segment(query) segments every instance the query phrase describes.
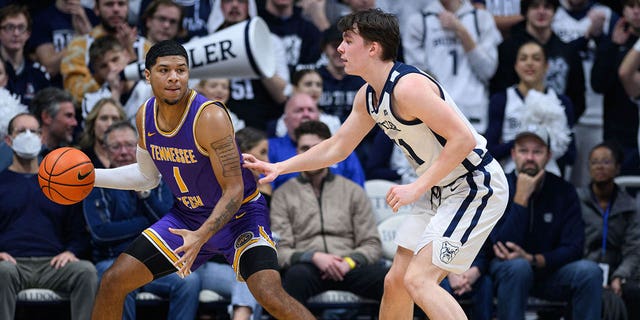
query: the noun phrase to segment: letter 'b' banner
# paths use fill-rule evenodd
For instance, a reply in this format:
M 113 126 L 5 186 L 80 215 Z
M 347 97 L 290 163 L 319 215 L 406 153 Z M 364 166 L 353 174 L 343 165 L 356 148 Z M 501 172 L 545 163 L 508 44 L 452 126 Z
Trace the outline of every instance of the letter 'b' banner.
M 275 73 L 275 58 L 271 42 L 271 36 L 268 26 L 260 17 L 254 17 L 241 23 L 236 24 L 215 33 L 202 37 L 193 39 L 183 45 L 188 53 L 190 66 L 190 77 L 194 79 L 217 78 L 249 78 L 272 77 Z M 137 80 L 144 79 L 144 62 L 137 62 L 128 65 L 124 70 L 126 80 Z

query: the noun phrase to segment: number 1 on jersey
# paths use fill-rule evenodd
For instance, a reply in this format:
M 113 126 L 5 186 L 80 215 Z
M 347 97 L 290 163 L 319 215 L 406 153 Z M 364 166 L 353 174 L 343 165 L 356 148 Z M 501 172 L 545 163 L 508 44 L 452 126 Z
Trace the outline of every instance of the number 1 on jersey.
M 186 193 L 189 191 L 181 176 L 179 168 L 174 166 L 173 169 L 173 175 L 176 182 L 181 192 L 182 193 Z

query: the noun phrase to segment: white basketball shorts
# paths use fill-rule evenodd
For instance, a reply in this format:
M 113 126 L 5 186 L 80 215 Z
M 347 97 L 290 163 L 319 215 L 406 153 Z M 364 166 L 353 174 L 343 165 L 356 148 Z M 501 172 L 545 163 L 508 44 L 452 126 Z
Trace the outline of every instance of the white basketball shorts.
M 406 216 L 396 233 L 396 243 L 400 246 L 411 250 L 416 254 L 429 243 L 433 243 L 433 249 L 432 262 L 444 270 L 459 274 L 468 269 L 492 230 L 505 211 L 509 195 L 507 180 L 502 169 L 497 161 L 493 160 L 491 163 L 459 178 L 447 186 L 435 187 L 416 202 L 411 213 Z

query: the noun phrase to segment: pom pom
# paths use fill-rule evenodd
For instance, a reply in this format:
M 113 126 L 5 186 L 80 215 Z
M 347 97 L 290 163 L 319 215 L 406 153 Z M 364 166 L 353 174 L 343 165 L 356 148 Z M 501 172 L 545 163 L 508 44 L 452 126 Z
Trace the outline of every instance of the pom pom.
M 526 107 L 520 119 L 521 128 L 527 128 L 536 126 L 545 128 L 550 137 L 550 148 L 553 154 L 556 159 L 562 156 L 566 151 L 571 140 L 571 131 L 568 125 L 564 108 L 557 96 L 550 88 L 549 92 L 545 94 L 534 90 L 530 90 L 527 95 L 524 102 Z
M 24 113 L 28 111 L 27 107 L 21 103 L 19 98 L 15 95 L 11 94 L 9 91 L 4 88 L 0 88 L 0 139 L 3 139 L 7 134 L 9 121 L 16 115 L 20 113 Z

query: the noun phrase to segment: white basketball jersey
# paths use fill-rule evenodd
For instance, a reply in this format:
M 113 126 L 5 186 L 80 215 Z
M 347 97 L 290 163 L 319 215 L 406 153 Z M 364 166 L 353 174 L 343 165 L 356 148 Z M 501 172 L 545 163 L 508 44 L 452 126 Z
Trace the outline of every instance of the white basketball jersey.
M 409 73 L 421 74 L 437 85 L 440 90 L 440 96 L 446 103 L 464 122 L 474 135 L 476 142 L 476 146 L 473 151 L 469 153 L 464 161 L 460 164 L 436 185 L 444 186 L 452 182 L 457 178 L 471 171 L 475 170 L 477 166 L 487 163 L 492 159 L 486 149 L 486 140 L 474 128 L 460 111 L 451 97 L 442 87 L 439 83 L 425 73 L 415 67 L 396 62 L 391 71 L 388 79 L 381 93 L 377 95 L 371 86 L 367 86 L 366 95 L 367 110 L 375 121 L 403 152 L 407 159 L 418 175 L 422 175 L 432 164 L 443 150 L 446 140 L 431 130 L 428 126 L 418 119 L 411 121 L 407 121 L 397 118 L 393 112 L 392 99 L 393 90 L 398 80 L 403 76 Z M 378 105 L 374 105 L 374 95 L 378 96 Z

